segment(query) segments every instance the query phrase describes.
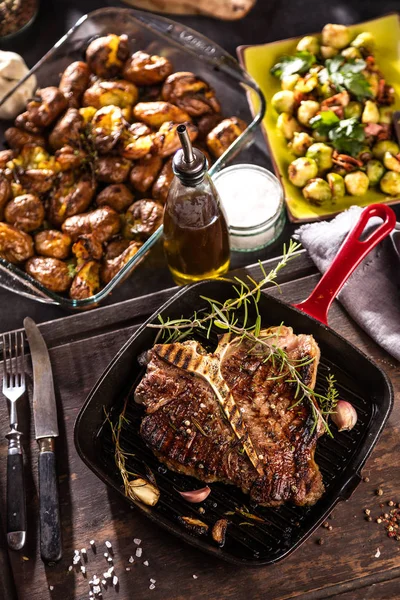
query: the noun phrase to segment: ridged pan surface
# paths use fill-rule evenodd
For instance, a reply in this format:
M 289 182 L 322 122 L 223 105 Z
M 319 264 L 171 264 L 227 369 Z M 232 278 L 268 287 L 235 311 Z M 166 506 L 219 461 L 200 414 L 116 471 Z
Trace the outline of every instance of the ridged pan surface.
M 312 507 L 282 506 L 278 508 L 251 507 L 248 497 L 235 487 L 217 483 L 211 484 L 212 492 L 202 504 L 191 504 L 182 498 L 176 491 L 197 489 L 203 485 L 196 479 L 170 471 L 156 459 L 139 435 L 140 422 L 144 415 L 144 408 L 133 401 L 133 391 L 145 372 L 136 358 L 153 345 L 156 331 L 143 324 L 116 356 L 91 392 L 78 417 L 75 427 L 75 442 L 81 458 L 102 480 L 124 495 L 121 478 L 115 464 L 110 424 L 104 417 L 105 411 L 112 422 L 116 422 L 127 397 L 126 422 L 121 432 L 120 442 L 123 450 L 129 454 L 127 467 L 130 472 L 146 475 L 149 468 L 154 475 L 161 493 L 159 501 L 153 508 L 131 501 L 151 519 L 191 544 L 228 561 L 240 564 L 259 565 L 276 562 L 297 548 L 326 517 L 339 500 L 347 499 L 360 481 L 360 471 L 376 442 L 390 413 L 393 397 L 390 383 L 383 372 L 362 353 L 337 334 L 317 321 L 267 294 L 262 294 L 259 305 L 263 327 L 284 324 L 292 327 L 296 334 L 304 333 L 313 335 L 320 346 L 321 354 L 316 390 L 326 390 L 326 376 L 333 373 L 341 399 L 351 402 L 356 408 L 359 420 L 352 431 L 339 433 L 333 426 L 334 438 L 324 435 L 317 442 L 316 461 L 321 470 L 326 490 L 320 500 Z M 221 301 L 233 297 L 232 283 L 212 280 L 183 289 L 160 309 L 163 318 L 189 316 L 204 305 L 201 295 Z M 210 534 L 200 537 L 189 533 L 178 520 L 182 516 L 199 518 L 211 528 L 219 518 L 229 519 L 225 545 L 221 548 L 216 545 Z M 261 520 L 250 519 L 242 514 L 247 512 Z M 211 350 L 216 341 L 215 336 L 208 344 Z M 156 314 L 146 323 L 158 321 Z M 200 340 L 205 346 L 207 341 Z

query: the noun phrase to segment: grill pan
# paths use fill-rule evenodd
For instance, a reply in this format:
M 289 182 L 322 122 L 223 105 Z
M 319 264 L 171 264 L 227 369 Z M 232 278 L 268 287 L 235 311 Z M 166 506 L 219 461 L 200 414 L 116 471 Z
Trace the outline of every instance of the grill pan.
M 212 492 L 202 504 L 189 504 L 175 491 L 197 489 L 202 486 L 197 479 L 171 472 L 158 461 L 140 438 L 139 426 L 145 411 L 133 401 L 133 391 L 145 372 L 136 358 L 154 344 L 156 331 L 145 326 L 157 322 L 157 315 L 173 318 L 188 316 L 204 306 L 203 295 L 221 301 L 234 296 L 233 283 L 226 280 L 205 281 L 183 288 L 140 327 L 114 358 L 89 395 L 77 418 L 75 426 L 75 444 L 80 457 L 97 476 L 124 496 L 121 478 L 115 466 L 110 424 L 104 417 L 105 410 L 115 424 L 127 397 L 127 420 L 122 429 L 120 441 L 124 451 L 131 454 L 127 462 L 128 470 L 145 476 L 151 470 L 161 491 L 160 500 L 153 508 L 127 499 L 151 519 L 193 546 L 235 564 L 264 565 L 279 561 L 300 546 L 324 520 L 338 502 L 349 498 L 361 479 L 361 469 L 376 443 L 392 408 L 393 394 L 390 382 L 382 370 L 364 354 L 327 326 L 327 312 L 332 301 L 350 274 L 371 249 L 395 228 L 395 215 L 387 205 L 373 205 L 364 209 L 358 223 L 346 239 L 332 265 L 306 301 L 293 307 L 267 294 L 261 294 L 259 306 L 263 327 L 282 323 L 293 328 L 295 332 L 313 335 L 320 346 L 321 354 L 316 390 L 324 391 L 326 375 L 331 373 L 335 376 L 340 397 L 352 403 L 357 408 L 358 420 L 353 431 L 340 433 L 334 428 L 334 438 L 323 435 L 317 443 L 316 460 L 321 470 L 326 490 L 321 499 L 312 507 L 283 506 L 276 508 L 252 507 L 249 498 L 236 487 L 217 483 L 211 484 Z M 216 520 L 224 517 L 230 520 L 225 545 L 221 548 L 216 546 L 210 535 L 198 537 L 189 533 L 179 522 L 179 516 L 198 517 L 212 527 Z M 358 239 L 372 216 L 382 217 L 383 221 L 365 241 Z M 262 519 L 262 521 L 251 520 L 234 513 L 238 507 Z M 216 336 L 209 341 L 201 340 L 205 346 L 216 344 Z M 200 515 L 199 507 L 206 511 Z

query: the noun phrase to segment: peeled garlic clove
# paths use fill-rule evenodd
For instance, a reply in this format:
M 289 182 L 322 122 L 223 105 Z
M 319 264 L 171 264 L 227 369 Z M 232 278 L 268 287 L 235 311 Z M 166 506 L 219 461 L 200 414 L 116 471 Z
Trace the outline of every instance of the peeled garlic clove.
M 335 411 L 332 413 L 331 418 L 332 420 L 338 428 L 339 432 L 344 431 L 348 431 L 352 429 L 355 425 L 357 421 L 357 413 L 354 407 L 348 402 L 341 400 L 337 404 Z
M 207 485 L 206 487 L 196 490 L 185 492 L 179 492 L 180 495 L 188 501 L 192 503 L 197 503 L 201 502 L 207 498 L 211 491 L 211 490 Z
M 126 490 L 128 494 L 131 499 L 140 501 L 149 506 L 153 506 L 157 503 L 160 496 L 160 493 L 157 487 L 152 484 L 144 479 L 138 478 L 127 483 Z

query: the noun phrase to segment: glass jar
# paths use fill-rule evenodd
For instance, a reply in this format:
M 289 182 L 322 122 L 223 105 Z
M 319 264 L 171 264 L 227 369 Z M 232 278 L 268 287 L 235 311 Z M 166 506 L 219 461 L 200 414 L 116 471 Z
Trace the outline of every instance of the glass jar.
M 39 0 L 0 0 L 0 40 L 6 40 L 18 34 L 28 27 L 34 20 L 38 12 Z

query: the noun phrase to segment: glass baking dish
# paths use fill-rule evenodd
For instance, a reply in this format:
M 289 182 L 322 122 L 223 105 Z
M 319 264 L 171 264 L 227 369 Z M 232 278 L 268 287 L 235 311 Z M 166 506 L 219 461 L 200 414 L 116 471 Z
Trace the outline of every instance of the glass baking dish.
M 257 84 L 239 65 L 233 57 L 213 42 L 195 31 L 166 18 L 128 8 L 103 8 L 83 16 L 3 99 L 0 105 L 32 74 L 36 75 L 39 87 L 58 85 L 60 75 L 70 62 L 82 59 L 89 41 L 96 37 L 109 33 L 128 35 L 131 52 L 141 49 L 153 54 L 160 54 L 168 57 L 176 70 L 192 71 L 209 82 L 215 89 L 225 116 L 238 116 L 250 125 L 211 167 L 210 174 L 214 174 L 233 159 L 238 153 L 252 143 L 256 130 L 262 119 L 265 111 L 265 100 Z M 73 300 L 50 291 L 18 267 L 0 257 L 0 286 L 41 302 L 59 305 L 68 309 L 85 309 L 96 305 L 110 294 L 115 287 L 128 276 L 162 235 L 161 226 L 108 284 L 95 295 L 85 299 Z M 258 98 L 255 114 L 250 112 L 246 94 L 250 92 Z M 0 120 L 0 137 L 4 140 L 4 132 L 12 123 Z

